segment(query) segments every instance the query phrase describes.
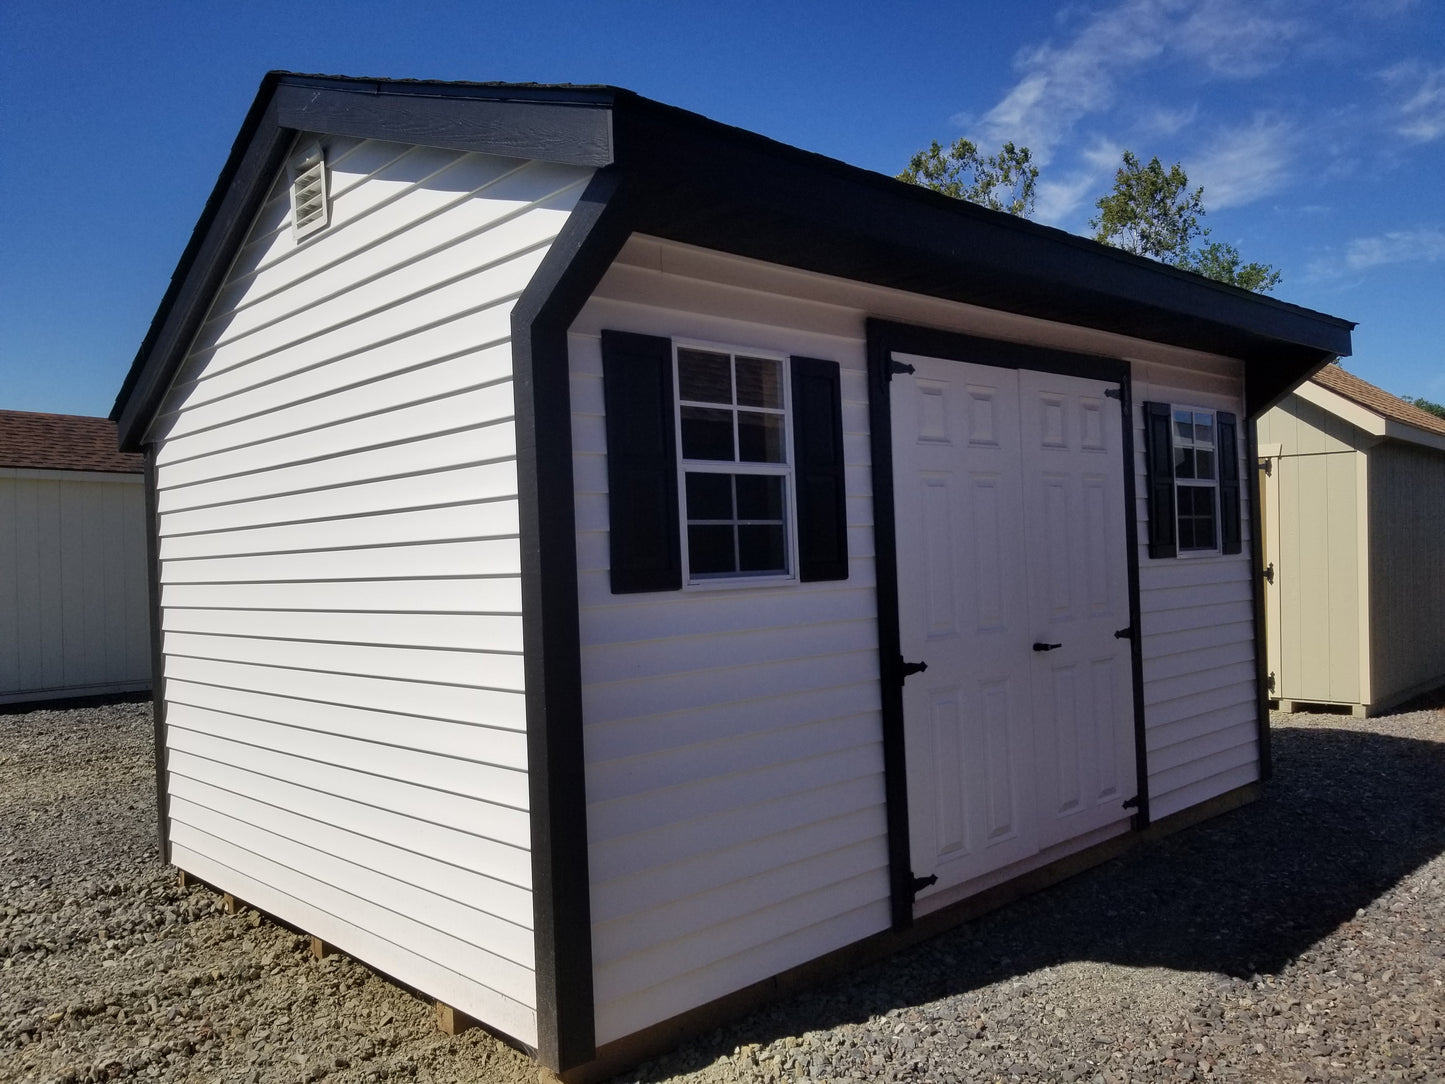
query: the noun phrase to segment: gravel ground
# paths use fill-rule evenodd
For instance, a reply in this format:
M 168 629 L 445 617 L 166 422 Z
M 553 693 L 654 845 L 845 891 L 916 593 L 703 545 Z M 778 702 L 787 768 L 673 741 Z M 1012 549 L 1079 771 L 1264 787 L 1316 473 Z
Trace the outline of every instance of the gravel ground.
M 1151 1081 L 1445 1080 L 1445 698 L 1369 722 L 1328 715 L 1275 716 L 1275 775 L 1262 801 L 1121 858 L 834 984 L 768 1007 L 619 1078 L 632 1081 Z M 305 937 L 253 912 L 228 917 L 208 888 L 183 888 L 157 858 L 149 707 L 134 703 L 0 715 L 0 1081 L 430 1081 L 535 1084 L 537 1065 L 476 1029 L 451 1039 L 434 1029 L 430 1003 L 342 956 L 313 960 Z

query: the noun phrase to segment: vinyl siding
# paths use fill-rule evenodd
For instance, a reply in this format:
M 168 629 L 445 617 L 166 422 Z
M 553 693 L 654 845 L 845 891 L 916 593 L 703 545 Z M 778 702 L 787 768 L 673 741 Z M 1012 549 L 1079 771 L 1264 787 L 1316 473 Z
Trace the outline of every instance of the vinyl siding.
M 140 475 L 0 468 L 0 703 L 140 690 L 150 686 L 149 602 L 147 593 L 144 486 Z
M 597 1036 L 604 1043 L 886 928 L 889 920 L 864 358 L 860 323 L 822 335 L 752 314 L 726 291 L 682 278 L 667 283 L 668 291 L 692 295 L 691 312 L 671 310 L 649 289 L 645 305 L 615 276 L 586 307 L 571 335 L 574 448 Z M 843 426 L 847 476 L 850 576 L 844 581 L 612 595 L 608 575 L 608 512 L 599 331 L 614 328 L 832 359 L 842 363 Z
M 1141 640 L 1150 813 L 1157 820 L 1259 778 L 1259 761 L 1249 499 L 1243 471 L 1254 468 L 1246 457 L 1245 422 L 1238 429 L 1243 535 L 1240 555 L 1192 554 L 1170 559 L 1150 559 L 1147 548 L 1148 512 L 1141 402 L 1152 401 L 1231 412 L 1244 419 L 1242 365 L 1226 362 L 1190 366 L 1154 361 L 1134 363 L 1134 433 L 1140 586 Z
M 536 1011 L 510 313 L 588 179 L 587 170 L 377 142 L 328 140 L 332 224 L 297 246 L 291 235 L 286 185 L 279 179 L 229 274 L 148 437 L 155 442 L 171 836 L 175 863 L 526 1043 L 536 1042 Z
M 572 403 L 597 1035 L 605 1043 L 886 928 L 889 920 L 864 328 L 869 315 L 1132 360 L 1137 381 L 1168 373 L 1167 396 L 1187 390 L 1189 401 L 1242 412 L 1238 365 L 1232 361 L 788 270 L 645 238 L 632 239 L 571 330 Z M 604 327 L 824 358 L 841 362 L 850 564 L 847 581 L 611 595 L 608 576 L 608 512 L 599 333 Z M 1246 556 L 1159 570 L 1153 577 L 1146 629 L 1168 634 L 1146 661 L 1164 794 L 1178 809 L 1258 776 L 1253 709 L 1252 619 Z M 1201 689 L 1215 698 L 1196 705 Z

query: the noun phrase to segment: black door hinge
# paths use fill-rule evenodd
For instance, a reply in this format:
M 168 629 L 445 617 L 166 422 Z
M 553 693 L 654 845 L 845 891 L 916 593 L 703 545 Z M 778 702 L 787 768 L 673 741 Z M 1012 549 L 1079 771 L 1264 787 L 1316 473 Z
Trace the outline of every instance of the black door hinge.
M 1122 401 L 1122 388 L 1107 388 L 1104 392 L 1105 397 Z
M 919 892 L 937 882 L 938 878 L 936 874 L 925 877 L 920 877 L 912 876 L 910 872 L 911 882 L 910 880 L 911 893 L 915 898 Z
M 900 685 L 912 674 L 924 672 L 927 668 L 927 663 L 923 661 L 917 662 L 906 662 L 901 654 L 898 657 L 898 680 Z
M 1134 638 L 1134 627 L 1131 625 L 1114 632 L 1114 638 L 1119 639 L 1127 639 L 1132 641 Z
M 912 374 L 916 371 L 913 365 L 897 361 L 891 359 L 889 367 L 889 374 L 890 380 L 893 375 Z
M 1273 563 L 1271 561 L 1265 568 L 1262 573 L 1263 578 L 1269 583 L 1273 585 L 1275 578 L 1275 572 Z
M 1136 793 L 1136 795 L 1126 800 L 1122 804 L 1122 808 L 1129 809 L 1139 808 L 1140 804 L 1139 796 Z

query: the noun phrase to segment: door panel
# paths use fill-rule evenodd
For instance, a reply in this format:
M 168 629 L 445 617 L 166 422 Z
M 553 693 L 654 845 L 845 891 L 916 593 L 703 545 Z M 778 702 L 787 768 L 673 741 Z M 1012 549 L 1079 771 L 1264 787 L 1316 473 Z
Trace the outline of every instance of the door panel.
M 904 688 L 906 768 L 909 780 L 910 842 L 916 871 L 937 872 L 942 883 L 958 883 L 1034 853 L 1030 730 L 1018 722 L 1028 715 L 1029 661 L 1015 647 L 1028 633 L 1027 599 L 1017 569 L 1023 503 L 1015 480 L 1020 469 L 1015 372 L 934 359 L 910 358 L 917 370 L 912 378 L 895 382 L 892 398 L 899 557 L 901 648 L 907 660 L 927 660 L 928 670 L 909 677 Z
M 1122 415 L 1117 403 L 1105 397 L 1103 382 L 1021 369 L 1020 386 L 1025 535 L 1023 545 L 1037 642 L 1061 645 L 1047 652 L 1033 652 L 1035 687 L 1049 690 L 1034 718 L 1041 784 L 1050 786 L 1040 795 L 1040 843 L 1047 846 L 1129 818 L 1122 804 L 1133 773 L 1134 743 L 1130 641 L 1114 636 L 1129 625 L 1126 522 L 1123 493 Z
M 938 876 L 937 893 L 1036 854 L 1044 847 L 1128 818 L 1122 804 L 1134 775 L 1130 641 L 1113 636 L 1128 623 L 1127 558 L 1122 479 L 1122 419 L 1101 382 L 917 356 L 894 355 L 915 369 L 891 384 L 901 646 L 906 660 L 927 662 L 928 670 L 908 677 L 903 694 L 912 873 Z M 1035 643 L 1060 645 L 1048 651 L 1034 651 Z

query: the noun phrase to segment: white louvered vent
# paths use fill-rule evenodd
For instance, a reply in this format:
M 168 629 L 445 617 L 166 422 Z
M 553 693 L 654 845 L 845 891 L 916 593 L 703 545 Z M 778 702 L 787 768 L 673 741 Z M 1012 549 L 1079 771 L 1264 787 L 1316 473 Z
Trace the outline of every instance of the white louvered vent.
M 290 161 L 291 182 L 290 193 L 293 216 L 293 235 L 297 241 L 326 227 L 329 221 L 328 189 L 324 155 L 320 144 L 313 143 L 297 151 Z

